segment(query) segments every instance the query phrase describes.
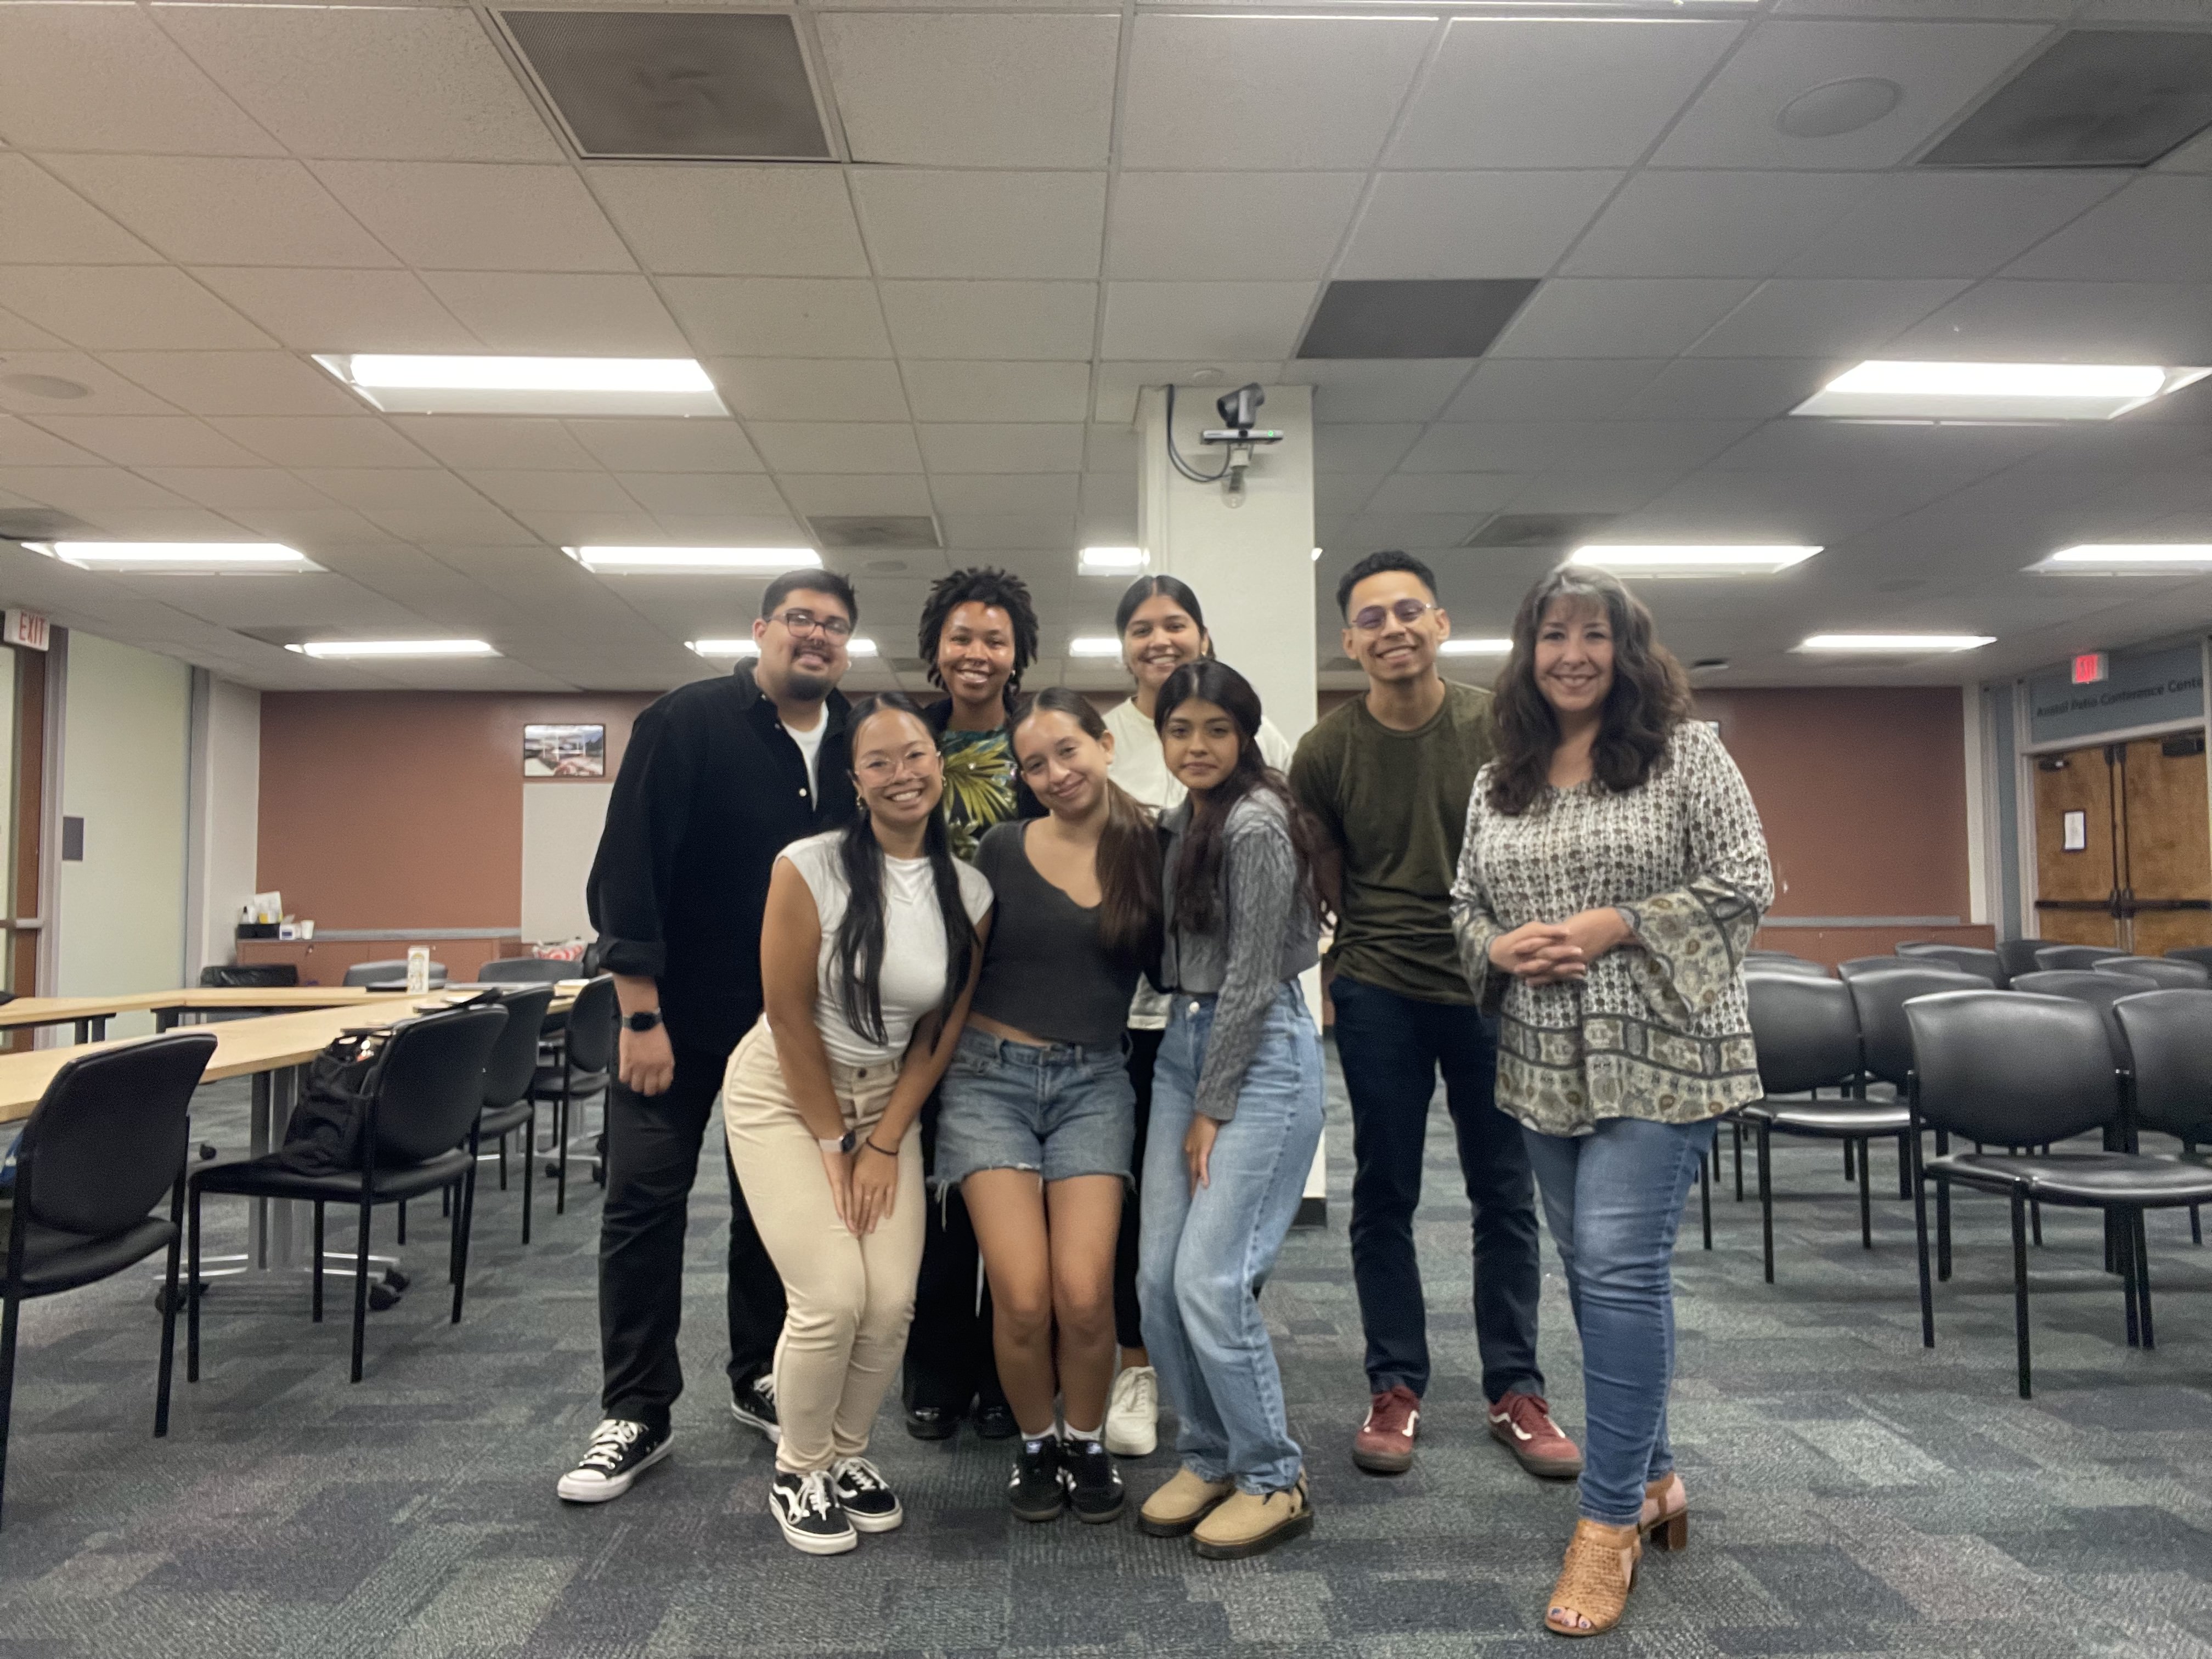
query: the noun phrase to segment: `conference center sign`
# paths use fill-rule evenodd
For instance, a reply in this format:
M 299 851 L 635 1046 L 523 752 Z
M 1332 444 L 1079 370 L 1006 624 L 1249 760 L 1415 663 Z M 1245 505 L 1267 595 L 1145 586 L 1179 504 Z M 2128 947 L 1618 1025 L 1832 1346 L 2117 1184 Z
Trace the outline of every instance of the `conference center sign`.
M 2200 645 L 2192 643 L 2132 656 L 2112 655 L 2103 679 L 2079 684 L 2073 667 L 2061 667 L 2030 679 L 2031 741 L 2037 745 L 2093 738 L 2110 733 L 2203 720 L 2205 714 L 2203 659 Z

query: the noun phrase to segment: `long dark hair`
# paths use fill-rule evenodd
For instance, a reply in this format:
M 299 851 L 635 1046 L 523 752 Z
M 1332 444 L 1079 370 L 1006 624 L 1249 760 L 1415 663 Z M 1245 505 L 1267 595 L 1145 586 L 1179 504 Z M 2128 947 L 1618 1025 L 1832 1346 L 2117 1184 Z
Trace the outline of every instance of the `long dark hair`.
M 1163 574 L 1139 576 L 1127 588 L 1117 605 L 1115 625 L 1117 638 L 1125 638 L 1135 611 L 1152 597 L 1167 597 L 1188 615 L 1202 636 L 1204 656 L 1212 658 L 1213 647 L 1199 599 L 1191 586 L 1175 576 Z
M 1181 665 L 1163 685 L 1157 702 L 1155 727 L 1162 734 L 1176 708 L 1194 699 L 1213 703 L 1228 713 L 1238 729 L 1237 762 L 1227 777 L 1202 793 L 1193 792 L 1194 810 L 1174 878 L 1177 923 L 1197 933 L 1210 932 L 1221 922 L 1219 887 L 1225 823 L 1236 805 L 1249 795 L 1265 792 L 1278 799 L 1285 814 L 1296 860 L 1299 890 L 1317 919 L 1327 914 L 1318 882 L 1319 832 L 1291 793 L 1283 775 L 1266 764 L 1256 741 L 1263 714 L 1261 702 L 1249 683 L 1232 667 L 1209 659 Z
M 847 902 L 834 939 L 841 1011 L 853 1030 L 878 1045 L 887 1040 L 882 1009 L 880 984 L 885 951 L 885 902 L 883 853 L 868 814 L 862 810 L 843 830 L 839 842 L 840 864 L 848 886 Z M 957 867 L 951 851 L 940 799 L 924 828 L 924 845 L 945 932 L 948 969 L 939 1011 L 949 1011 L 967 983 L 975 944 L 975 933 L 960 890 Z M 890 691 L 863 697 L 850 710 L 848 725 L 848 752 L 857 753 L 859 736 L 866 722 L 878 715 L 895 713 L 910 716 L 927 730 L 927 721 L 913 701 L 900 692 Z
M 1023 578 L 1002 568 L 985 566 L 955 569 L 933 584 L 925 599 L 918 624 L 917 649 L 930 682 L 949 692 L 938 666 L 944 632 L 953 611 L 962 604 L 974 603 L 1006 611 L 1013 634 L 1013 665 L 1003 691 L 1004 706 L 1012 713 L 1024 672 L 1039 654 L 1040 627 L 1030 589 Z
M 1094 860 L 1102 894 L 1098 921 L 1099 939 L 1109 954 L 1124 963 L 1146 969 L 1157 964 L 1162 944 L 1162 873 L 1158 834 L 1148 810 L 1109 779 L 1106 783 L 1109 811 Z M 1010 736 L 1038 714 L 1057 713 L 1073 720 L 1092 740 L 1105 741 L 1109 730 L 1095 707 L 1082 694 L 1065 687 L 1049 687 L 1024 700 L 1014 714 Z
M 1511 653 L 1496 683 L 1493 715 L 1498 743 L 1486 793 L 1492 808 L 1506 816 L 1518 816 L 1536 803 L 1547 786 L 1551 758 L 1561 738 L 1557 717 L 1535 680 L 1536 635 L 1553 602 L 1602 610 L 1613 638 L 1613 678 L 1591 753 L 1594 775 L 1607 790 L 1619 793 L 1638 787 L 1665 766 L 1671 733 L 1691 712 L 1691 690 L 1679 662 L 1656 638 L 1650 611 L 1611 574 L 1586 567 L 1562 566 L 1539 580 L 1525 595 L 1513 623 Z

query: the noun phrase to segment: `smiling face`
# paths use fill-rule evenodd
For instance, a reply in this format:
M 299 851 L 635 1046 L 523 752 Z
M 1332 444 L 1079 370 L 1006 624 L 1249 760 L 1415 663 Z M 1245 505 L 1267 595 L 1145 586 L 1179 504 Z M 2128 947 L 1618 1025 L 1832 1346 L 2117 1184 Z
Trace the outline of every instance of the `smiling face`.
M 1551 600 L 1536 628 L 1533 656 L 1534 676 L 1537 688 L 1558 715 L 1567 718 L 1601 709 L 1613 685 L 1614 639 L 1605 606 L 1594 599 L 1564 597 Z
M 848 666 L 852 615 L 842 599 L 833 592 L 799 587 L 789 591 L 770 616 L 756 620 L 752 632 L 759 650 L 756 681 L 773 696 L 794 697 L 803 702 L 820 701 L 836 684 Z M 842 631 L 833 632 L 807 623 L 830 623 Z
M 1343 650 L 1376 683 L 1411 683 L 1434 676 L 1438 651 L 1451 632 L 1449 618 L 1421 578 L 1409 571 L 1385 570 L 1365 578 L 1351 591 L 1346 605 L 1347 623 L 1342 633 Z
M 1020 774 L 1039 801 L 1057 818 L 1085 820 L 1105 799 L 1114 744 L 1110 733 L 1101 738 L 1092 737 L 1074 717 L 1056 710 L 1041 710 L 1022 721 L 1012 734 L 1012 744 Z
M 1121 641 L 1125 665 L 1141 689 L 1156 693 L 1176 667 L 1205 656 L 1208 636 L 1188 611 L 1171 596 L 1160 592 L 1147 599 L 1132 613 Z
M 935 665 L 939 677 L 957 705 L 969 710 L 999 706 L 1015 665 L 1015 629 L 1008 612 L 1001 608 L 972 601 L 957 605 L 947 617 L 939 637 Z
M 1190 697 L 1172 709 L 1160 728 L 1165 764 L 1172 775 L 1189 791 L 1200 792 L 1212 788 L 1227 779 L 1238 763 L 1243 738 L 1239 727 L 1228 710 L 1209 701 Z
M 870 715 L 852 733 L 853 769 L 862 807 L 879 827 L 897 830 L 915 828 L 926 822 L 939 803 L 943 791 L 942 765 L 933 735 L 921 720 L 900 709 L 889 709 Z

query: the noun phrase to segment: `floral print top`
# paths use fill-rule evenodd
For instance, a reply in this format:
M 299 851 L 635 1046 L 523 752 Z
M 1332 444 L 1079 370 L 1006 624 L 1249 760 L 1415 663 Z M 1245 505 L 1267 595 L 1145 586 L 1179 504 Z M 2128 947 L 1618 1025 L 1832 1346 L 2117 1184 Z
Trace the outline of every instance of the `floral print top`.
M 1670 736 L 1666 760 L 1640 787 L 1616 794 L 1597 781 L 1546 793 L 1519 817 L 1498 814 L 1487 802 L 1488 767 L 1476 777 L 1451 906 L 1462 963 L 1480 1000 L 1502 1008 L 1496 1097 L 1500 1107 L 1533 1131 L 1559 1136 L 1587 1134 L 1601 1119 L 1630 1117 L 1677 1123 L 1698 1122 L 1761 1095 L 1741 962 L 1773 893 L 1772 871 L 1759 816 L 1742 778 L 1711 725 L 1686 720 Z M 1623 913 L 1633 938 L 1592 963 L 1583 981 L 1536 986 L 1503 974 L 1488 961 L 1491 941 L 1518 927 L 1606 906 Z

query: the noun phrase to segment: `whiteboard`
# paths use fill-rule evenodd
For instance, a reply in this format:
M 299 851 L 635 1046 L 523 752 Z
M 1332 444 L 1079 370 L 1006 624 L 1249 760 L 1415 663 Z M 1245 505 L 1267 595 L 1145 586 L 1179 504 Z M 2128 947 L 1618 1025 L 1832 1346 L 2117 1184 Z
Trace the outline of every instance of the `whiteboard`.
M 554 942 L 591 933 L 585 901 L 585 884 L 597 848 L 612 787 L 611 782 L 545 781 L 524 784 L 520 927 L 526 942 Z

